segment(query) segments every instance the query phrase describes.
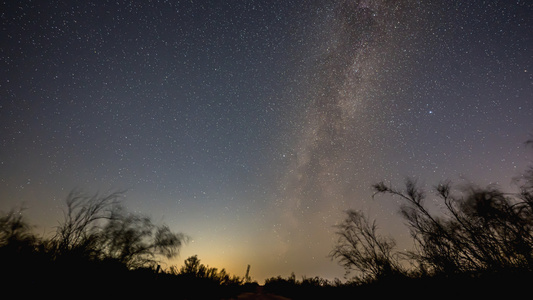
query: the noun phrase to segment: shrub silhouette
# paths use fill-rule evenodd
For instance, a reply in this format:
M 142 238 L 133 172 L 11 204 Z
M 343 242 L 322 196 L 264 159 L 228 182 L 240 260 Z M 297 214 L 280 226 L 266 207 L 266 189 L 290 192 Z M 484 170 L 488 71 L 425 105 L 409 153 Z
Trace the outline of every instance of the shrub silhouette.
M 23 217 L 22 211 L 12 211 L 0 217 L 0 264 L 5 278 L 3 283 L 13 291 L 30 296 L 51 293 L 67 293 L 79 290 L 85 291 L 85 296 L 97 296 L 101 291 L 112 292 L 117 296 L 134 295 L 138 296 L 141 290 L 148 290 L 159 282 L 154 271 L 156 266 L 163 257 L 171 258 L 177 255 L 180 248 L 187 238 L 184 234 L 171 232 L 167 226 L 153 224 L 149 218 L 127 212 L 120 204 L 121 192 L 104 195 L 88 195 L 72 191 L 67 198 L 64 218 L 57 227 L 55 233 L 50 239 L 38 238 L 32 233 L 31 227 Z M 136 289 L 131 289 L 132 284 Z
M 47 260 L 42 257 L 42 243 L 31 231 L 31 227 L 24 218 L 21 210 L 13 210 L 0 217 L 0 263 L 4 274 L 3 283 L 7 287 L 14 287 L 19 282 L 26 282 L 27 277 L 26 271 L 43 266 Z
M 131 269 L 157 265 L 158 262 L 157 257 L 162 256 L 169 258 L 175 257 L 178 253 L 179 248 L 186 237 L 181 234 L 172 233 L 167 226 L 156 226 L 151 222 L 149 218 L 136 215 L 117 213 L 115 212 L 103 228 L 99 241 L 101 245 L 104 258 L 110 258 L 118 261 Z
M 250 285 L 243 285 L 244 279 L 237 276 L 228 274 L 224 269 L 219 270 L 202 264 L 196 254 L 186 259 L 183 266 L 179 270 L 172 266 L 170 273 L 177 276 L 178 280 L 187 290 L 183 289 L 185 298 L 190 299 L 228 299 L 236 296 L 241 292 L 249 289 Z
M 361 281 L 370 281 L 399 275 L 403 273 L 395 253 L 393 252 L 395 245 L 394 239 L 381 237 L 377 233 L 377 226 L 375 221 L 370 222 L 364 214 L 358 211 L 349 210 L 345 219 L 341 224 L 335 226 L 337 229 L 338 240 L 334 248 L 331 252 L 330 257 L 338 260 L 345 268 L 347 274 L 352 270 L 357 270 L 362 276 Z
M 14 210 L 0 216 L 0 263 L 4 277 L 3 282 L 6 289 L 28 297 L 49 295 L 78 295 L 81 291 L 85 297 L 101 297 L 103 292 L 110 297 L 153 297 L 166 296 L 177 289 L 177 299 L 226 299 L 235 298 L 242 292 L 254 292 L 258 285 L 255 281 L 244 284 L 244 279 L 227 273 L 225 269 L 212 268 L 201 263 L 197 256 L 189 257 L 182 268 L 171 267 L 169 271 L 161 270 L 159 264 L 162 257 L 171 258 L 177 256 L 182 245 L 189 238 L 181 233 L 174 233 L 165 225 L 154 225 L 149 218 L 141 215 L 128 213 L 120 204 L 121 192 L 112 193 L 105 195 L 88 195 L 74 190 L 68 195 L 63 219 L 50 239 L 38 238 L 32 232 L 32 228 L 24 218 L 21 210 Z
M 413 250 L 405 252 L 393 252 L 394 240 L 377 236 L 376 223 L 371 222 L 360 212 L 349 210 L 345 219 L 337 228 L 337 234 L 339 238 L 330 255 L 333 259 L 338 259 L 347 271 L 356 270 L 359 276 L 355 278 L 366 282 L 383 279 L 395 275 L 420 278 L 429 276 L 434 277 L 466 276 L 470 278 L 487 278 L 491 274 L 525 274 L 529 278 L 533 272 L 533 167 L 529 167 L 517 181 L 520 193 L 506 193 L 493 185 L 482 188 L 471 185 L 455 190 L 449 180 L 436 186 L 434 192 L 443 210 L 439 213 L 432 212 L 426 204 L 427 195 L 413 179 L 407 179 L 403 189 L 397 189 L 382 182 L 372 185 L 376 194 L 387 194 L 401 199 L 400 214 L 405 219 L 414 242 Z M 403 269 L 399 257 L 403 258 L 412 268 Z
M 244 279 L 240 278 L 237 276 L 228 274 L 225 269 L 221 269 L 220 271 L 216 268 L 212 268 L 201 263 L 196 254 L 188 258 L 184 261 L 184 265 L 177 272 L 175 268 L 171 272 L 187 277 L 196 278 L 207 279 L 216 283 L 220 285 L 227 285 L 240 284 L 244 282 Z
M 31 253 L 35 252 L 38 244 L 38 239 L 31 231 L 31 227 L 23 217 L 22 208 L 16 211 L 12 210 L 3 216 L 0 216 L 0 248 L 3 253 L 11 252 L 16 253 Z
M 335 278 L 334 282 L 320 277 L 307 277 L 303 276 L 301 280 L 296 279 L 294 272 L 289 277 L 285 278 L 279 276 L 266 279 L 263 292 L 283 296 L 292 299 L 344 299 L 349 292 L 356 293 L 355 286 L 351 283 L 341 283 L 339 279 Z
M 56 233 L 49 244 L 55 256 L 64 258 L 70 256 L 92 260 L 109 261 L 116 261 L 130 269 L 145 267 L 154 267 L 158 262 L 158 258 L 162 256 L 169 258 L 176 256 L 183 243 L 187 240 L 186 236 L 180 233 L 174 233 L 165 225 L 157 226 L 152 223 L 150 218 L 126 212 L 119 202 L 122 192 L 117 192 L 102 196 L 97 194 L 89 196 L 76 192 L 71 192 L 66 200 L 67 208 L 64 219 L 57 228 Z
M 476 278 L 491 276 L 495 274 L 522 274 L 529 279 L 533 273 L 533 166 L 531 166 L 515 181 L 519 187 L 520 193 L 506 193 L 494 186 L 480 187 L 470 185 L 457 189 L 448 181 L 442 182 L 434 188 L 434 192 L 443 210 L 439 213 L 432 212 L 426 204 L 428 194 L 412 179 L 406 179 L 404 189 L 397 189 L 383 182 L 372 185 L 375 195 L 385 194 L 402 199 L 400 214 L 405 219 L 414 242 L 413 250 L 404 252 L 394 252 L 394 240 L 378 236 L 375 221 L 371 222 L 360 212 L 349 209 L 346 213 L 346 218 L 341 224 L 336 226 L 338 239 L 330 255 L 334 259 L 344 266 L 347 272 L 354 270 L 358 272 L 356 279 L 362 282 L 382 281 L 391 276 L 395 278 L 407 276 L 417 278 L 430 277 L 441 278 L 450 276 Z M 404 265 L 412 265 L 410 269 L 403 269 Z M 533 145 L 533 139 L 525 144 Z
M 386 193 L 402 198 L 405 203 L 400 210 L 402 215 L 406 220 L 415 243 L 415 250 L 407 253 L 409 258 L 416 263 L 418 272 L 434 274 L 477 274 L 514 269 L 524 271 L 533 271 L 533 211 L 527 197 L 506 194 L 494 187 L 479 188 L 472 186 L 463 189 L 457 195 L 452 192 L 451 184 L 447 182 L 437 186 L 435 190 L 445 208 L 444 214 L 437 216 L 429 212 L 424 203 L 426 196 L 413 180 L 407 180 L 405 191 L 400 191 L 381 183 L 373 186 L 377 193 Z

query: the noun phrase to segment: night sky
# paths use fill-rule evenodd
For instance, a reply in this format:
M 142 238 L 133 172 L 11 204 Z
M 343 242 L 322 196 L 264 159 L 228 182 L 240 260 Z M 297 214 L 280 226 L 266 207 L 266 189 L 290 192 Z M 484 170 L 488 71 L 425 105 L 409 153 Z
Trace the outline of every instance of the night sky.
M 335 241 L 333 225 L 343 220 L 343 209 L 360 209 L 377 221 L 382 233 L 394 236 L 400 249 L 410 246 L 410 237 L 397 213 L 400 203 L 387 197 L 372 198 L 371 184 L 384 180 L 399 188 L 408 175 L 429 188 L 447 178 L 457 183 L 495 184 L 512 191 L 512 179 L 533 162 L 533 152 L 523 144 L 533 135 L 533 2 L 524 0 L 504 1 L 390 1 L 386 0 L 320 1 L 217 1 L 4 1 L 1 7 L 2 29 L 0 55 L 0 211 L 23 206 L 30 223 L 38 225 L 37 232 L 49 237 L 61 216 L 65 198 L 75 188 L 91 193 L 126 190 L 125 207 L 190 236 L 179 257 L 164 266 L 180 265 L 184 259 L 196 253 L 203 263 L 243 277 L 249 263 L 252 278 L 261 282 L 268 277 L 291 274 L 343 279 L 344 269 L 327 257 Z

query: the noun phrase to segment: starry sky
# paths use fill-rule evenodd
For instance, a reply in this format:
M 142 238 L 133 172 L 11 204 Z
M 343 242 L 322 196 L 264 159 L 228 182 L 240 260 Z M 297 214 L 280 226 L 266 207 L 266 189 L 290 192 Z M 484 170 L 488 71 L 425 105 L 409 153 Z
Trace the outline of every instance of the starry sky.
M 339 0 L 123 1 L 4 1 L 1 6 L 0 87 L 0 211 L 24 205 L 28 219 L 46 237 L 61 218 L 66 195 L 75 188 L 91 193 L 126 190 L 124 206 L 192 237 L 178 258 L 165 265 L 180 265 L 185 258 L 196 253 L 203 263 L 243 277 L 249 263 L 251 277 L 259 282 L 276 275 L 343 277 L 344 269 L 327 257 L 335 241 L 333 225 L 343 220 L 345 209 L 359 209 L 377 220 L 382 233 L 394 236 L 400 248 L 410 246 L 410 237 L 397 214 L 399 203 L 390 198 L 372 198 L 371 184 L 383 180 L 399 187 L 408 175 L 429 188 L 445 178 L 457 183 L 494 184 L 512 190 L 512 180 L 532 162 L 533 154 L 523 144 L 533 135 L 533 2 L 524 0 L 500 1 Z

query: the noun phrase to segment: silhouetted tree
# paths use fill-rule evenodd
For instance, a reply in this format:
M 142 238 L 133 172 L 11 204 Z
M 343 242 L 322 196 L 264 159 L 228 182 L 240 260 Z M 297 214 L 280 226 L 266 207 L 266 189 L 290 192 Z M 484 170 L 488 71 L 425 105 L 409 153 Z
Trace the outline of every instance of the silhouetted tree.
M 354 270 L 361 273 L 363 281 L 370 281 L 398 275 L 403 273 L 402 269 L 394 252 L 395 243 L 392 239 L 379 236 L 377 232 L 377 226 L 375 221 L 370 222 L 364 214 L 358 211 L 348 210 L 345 219 L 341 224 L 335 226 L 337 230 L 338 239 L 330 255 L 331 258 L 336 259 L 343 265 L 347 273 Z
M 179 249 L 186 238 L 182 233 L 173 233 L 166 225 L 158 226 L 154 225 L 149 218 L 133 214 L 128 214 L 120 210 L 115 210 L 107 222 L 102 228 L 99 241 L 103 254 L 106 258 L 111 258 L 117 260 L 132 269 L 157 264 L 157 256 L 163 256 L 167 258 L 171 258 L 177 255 Z
M 184 261 L 184 265 L 180 269 L 178 273 L 174 268 L 173 272 L 181 275 L 190 277 L 207 279 L 215 282 L 220 285 L 227 285 L 242 284 L 244 280 L 237 276 L 228 274 L 225 269 L 221 269 L 220 271 L 216 268 L 212 268 L 201 263 L 196 254 L 188 258 Z
M 67 198 L 67 209 L 64 220 L 57 228 L 55 236 L 50 241 L 55 254 L 63 257 L 67 256 L 82 257 L 93 260 L 115 260 L 131 269 L 156 265 L 159 256 L 171 258 L 177 255 L 180 248 L 187 237 L 180 233 L 174 233 L 165 225 L 157 226 L 152 223 L 150 218 L 126 212 L 119 201 L 123 193 L 116 192 L 101 196 L 97 194 L 92 196 L 88 196 L 77 192 L 71 192 Z
M 453 228 L 444 222 L 439 218 L 431 214 L 425 205 L 425 194 L 422 190 L 418 188 L 414 180 L 407 179 L 405 185 L 405 191 L 397 190 L 381 182 L 372 186 L 377 193 L 387 193 L 402 198 L 404 201 L 400 208 L 400 213 L 407 221 L 412 236 L 415 242 L 415 252 L 408 252 L 408 256 L 416 261 L 424 271 L 429 266 L 438 271 L 446 273 L 456 273 L 462 266 L 459 254 L 456 250 L 457 242 L 452 232 Z
M 360 212 L 348 211 L 346 219 L 338 227 L 337 234 L 339 238 L 330 255 L 335 258 L 348 270 L 357 270 L 369 279 L 378 279 L 385 274 L 400 274 L 405 272 L 399 267 L 397 257 L 403 256 L 415 267 L 409 271 L 411 276 L 457 275 L 474 277 L 486 274 L 512 272 L 533 272 L 533 166 L 527 169 L 516 181 L 520 189 L 520 193 L 506 193 L 493 185 L 482 188 L 471 185 L 455 190 L 449 180 L 434 187 L 435 197 L 443 211 L 431 211 L 426 204 L 427 195 L 423 189 L 418 186 L 415 180 L 407 179 L 403 189 L 397 189 L 382 182 L 372 185 L 376 194 L 387 194 L 401 199 L 400 213 L 406 222 L 414 241 L 413 250 L 403 253 L 393 253 L 394 240 L 377 237 L 375 222 L 371 222 Z M 526 145 L 533 145 L 531 139 Z
M 206 265 L 202 264 L 196 255 L 186 258 L 183 265 L 179 270 L 175 267 L 171 267 L 170 274 L 177 276 L 179 282 L 183 285 L 182 294 L 185 299 L 225 299 L 236 298 L 239 293 L 248 288 L 242 285 L 244 280 L 237 276 L 228 274 L 224 269 L 219 270 L 216 268 L 212 268 Z
M 54 252 L 58 255 L 70 254 L 74 253 L 88 257 L 100 257 L 102 248 L 100 243 L 100 239 L 102 231 L 102 222 L 110 220 L 116 210 L 119 209 L 119 197 L 123 196 L 119 191 L 102 196 L 97 194 L 89 196 L 78 191 L 72 191 L 67 197 L 66 201 L 67 209 L 64 213 L 64 219 L 56 229 L 56 234 L 52 237 L 51 242 Z
M 0 217 L 0 249 L 12 251 L 32 251 L 37 245 L 38 239 L 31 231 L 31 227 L 27 221 L 23 217 L 22 209 L 17 210 L 13 210 Z
M 184 265 L 181 267 L 179 271 L 173 270 L 174 273 L 178 273 L 187 275 L 191 275 L 196 277 L 201 272 L 200 269 L 200 260 L 199 260 L 197 255 L 196 255 L 188 257 L 184 262 Z M 205 268 L 205 265 L 204 267 L 201 268 Z
M 5 214 L 0 215 L 0 268 L 2 276 L 2 284 L 5 291 L 10 291 L 14 293 L 25 291 L 26 285 L 30 285 L 34 288 L 39 288 L 38 284 L 38 280 L 43 281 L 44 275 L 44 271 L 48 266 L 49 260 L 44 249 L 43 240 L 37 237 L 32 231 L 32 227 L 26 220 L 23 214 L 23 209 L 18 210 L 12 210 Z M 26 291 L 25 295 L 31 296 Z
M 167 274 L 155 274 L 154 267 L 161 257 L 174 257 L 187 237 L 179 233 L 174 233 L 165 225 L 154 225 L 149 218 L 127 212 L 120 204 L 121 192 L 104 195 L 88 195 L 77 192 L 71 192 L 66 201 L 67 207 L 54 235 L 50 239 L 38 238 L 33 234 L 31 227 L 23 217 L 22 210 L 13 210 L 9 213 L 0 215 L 0 264 L 5 288 L 30 297 L 56 293 L 73 294 L 82 291 L 86 297 L 101 296 L 102 290 L 111 297 L 128 297 L 149 291 L 151 297 L 155 293 L 163 294 L 162 283 L 170 286 Z
M 444 204 L 445 211 L 437 216 L 429 212 L 424 202 L 426 195 L 413 180 L 407 180 L 405 190 L 401 191 L 381 183 L 374 185 L 376 193 L 385 193 L 400 197 L 405 201 L 400 210 L 402 215 L 406 220 L 415 242 L 415 249 L 407 254 L 419 265 L 419 271 L 430 272 L 434 274 L 477 274 L 502 270 L 516 269 L 533 271 L 533 216 L 530 204 L 527 200 L 530 194 L 524 191 L 519 195 L 506 194 L 497 188 L 491 186 L 484 188 L 470 186 L 454 194 L 449 181 L 439 185 L 435 189 L 437 195 Z

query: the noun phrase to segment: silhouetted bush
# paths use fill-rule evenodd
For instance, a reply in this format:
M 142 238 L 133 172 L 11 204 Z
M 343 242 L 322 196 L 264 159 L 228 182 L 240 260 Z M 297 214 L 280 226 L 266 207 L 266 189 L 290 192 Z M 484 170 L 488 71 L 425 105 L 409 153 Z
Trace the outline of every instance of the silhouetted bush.
M 114 290 L 124 293 L 128 291 L 126 284 L 131 282 L 139 274 L 139 270 L 148 270 L 152 274 L 161 257 L 174 258 L 186 237 L 182 234 L 173 233 L 167 226 L 155 226 L 149 218 L 127 213 L 120 205 L 119 200 L 121 193 L 89 196 L 73 191 L 67 198 L 67 208 L 64 219 L 56 229 L 55 235 L 50 239 L 39 239 L 32 233 L 30 225 L 24 220 L 22 211 L 12 211 L 0 217 L 0 260 L 5 286 L 19 293 L 66 293 L 73 290 L 84 290 L 88 294 Z M 146 279 L 143 284 L 135 287 L 139 290 L 147 283 L 155 283 Z M 132 277 L 132 269 L 138 274 Z M 25 289 L 29 285 L 33 289 Z
M 283 278 L 280 276 L 269 278 L 265 280 L 264 292 L 271 293 L 288 297 L 293 298 L 298 294 L 298 284 L 295 277 L 294 272 L 289 278 Z
M 175 257 L 186 238 L 184 234 L 171 232 L 167 226 L 155 226 L 148 217 L 132 214 L 125 211 L 118 201 L 122 194 L 118 192 L 103 196 L 97 195 L 89 196 L 72 191 L 67 198 L 67 209 L 64 219 L 57 228 L 55 236 L 50 240 L 50 247 L 55 256 L 63 258 L 70 257 L 107 261 L 115 260 L 131 269 L 150 266 L 154 267 L 158 262 L 158 257 L 163 256 L 169 258 Z
M 395 243 L 393 239 L 381 237 L 377 234 L 377 226 L 375 221 L 370 222 L 366 216 L 360 212 L 351 210 L 346 212 L 347 216 L 343 222 L 336 226 L 337 230 L 338 240 L 330 254 L 333 259 L 338 259 L 348 273 L 352 270 L 358 271 L 361 275 L 359 281 L 368 282 L 375 280 L 383 280 L 395 278 L 403 275 L 405 271 L 401 268 L 397 255 L 394 251 Z
M 212 268 L 201 264 L 197 256 L 189 257 L 180 269 L 172 267 L 166 272 L 159 268 L 159 259 L 175 257 L 187 237 L 182 234 L 173 233 L 167 226 L 155 226 L 148 217 L 128 213 L 120 204 L 121 193 L 88 196 L 77 192 L 71 192 L 67 198 L 64 218 L 59 224 L 54 235 L 50 239 L 38 238 L 32 233 L 32 228 L 23 217 L 22 210 L 10 212 L 0 216 L 0 263 L 4 290 L 25 297 L 33 297 L 51 295 L 61 298 L 69 298 L 73 296 L 121 298 L 151 298 L 166 297 L 171 294 L 177 299 L 225 299 L 236 298 L 241 292 L 255 292 L 259 284 L 250 282 L 244 283 L 244 279 L 229 274 L 223 269 Z
M 404 192 L 394 189 L 381 183 L 373 186 L 378 193 L 388 193 L 402 198 L 405 203 L 401 208 L 401 213 L 408 225 L 415 242 L 415 250 L 406 254 L 417 267 L 416 271 L 433 275 L 440 274 L 478 274 L 513 269 L 533 272 L 533 212 L 531 204 L 524 197 L 505 193 L 494 187 L 479 188 L 471 186 L 463 189 L 458 193 L 454 194 L 449 183 L 440 184 L 436 188 L 436 193 L 444 205 L 445 213 L 437 215 L 432 214 L 425 205 L 426 194 L 412 180 L 408 180 Z
M 44 254 L 41 240 L 36 237 L 31 231 L 31 227 L 24 218 L 21 210 L 13 210 L 1 216 L 0 217 L 0 264 L 3 275 L 2 283 L 4 287 L 15 291 L 20 290 L 21 283 L 27 284 L 34 282 L 37 277 L 32 271 L 41 269 L 47 266 L 48 259 Z
M 244 279 L 237 276 L 228 274 L 224 269 L 219 270 L 202 264 L 196 255 L 186 258 L 183 265 L 178 271 L 176 267 L 171 268 L 170 273 L 176 275 L 179 282 L 185 287 L 181 290 L 185 292 L 186 298 L 193 299 L 214 299 L 235 297 L 246 289 L 243 287 Z
M 416 180 L 408 179 L 403 189 L 396 189 L 382 182 L 372 185 L 376 194 L 387 194 L 401 199 L 400 213 L 406 222 L 414 241 L 413 250 L 405 252 L 395 252 L 393 239 L 378 236 L 375 222 L 371 222 L 360 212 L 348 210 L 346 219 L 339 225 L 337 234 L 339 238 L 330 255 L 341 263 L 348 272 L 353 270 L 358 272 L 357 280 L 364 283 L 384 284 L 388 281 L 402 282 L 409 279 L 436 278 L 440 280 L 432 283 L 448 281 L 457 283 L 454 278 L 469 278 L 473 284 L 488 286 L 509 281 L 505 278 L 517 278 L 512 274 L 520 274 L 520 278 L 531 278 L 533 273 L 533 167 L 529 167 L 517 181 L 520 193 L 507 193 L 494 186 L 489 186 L 482 188 L 471 185 L 455 190 L 450 182 L 443 182 L 435 187 L 434 194 L 443 210 L 436 212 L 427 207 L 427 193 L 417 185 Z M 403 265 L 413 266 L 409 269 L 402 267 L 400 257 L 404 258 Z
M 355 285 L 350 283 L 344 284 L 337 279 L 332 282 L 326 279 L 319 277 L 302 277 L 302 280 L 297 280 L 295 275 L 293 272 L 289 277 L 285 278 L 279 276 L 266 279 L 264 284 L 263 293 L 279 295 L 292 299 L 340 299 L 344 298 L 347 292 L 354 289 Z

